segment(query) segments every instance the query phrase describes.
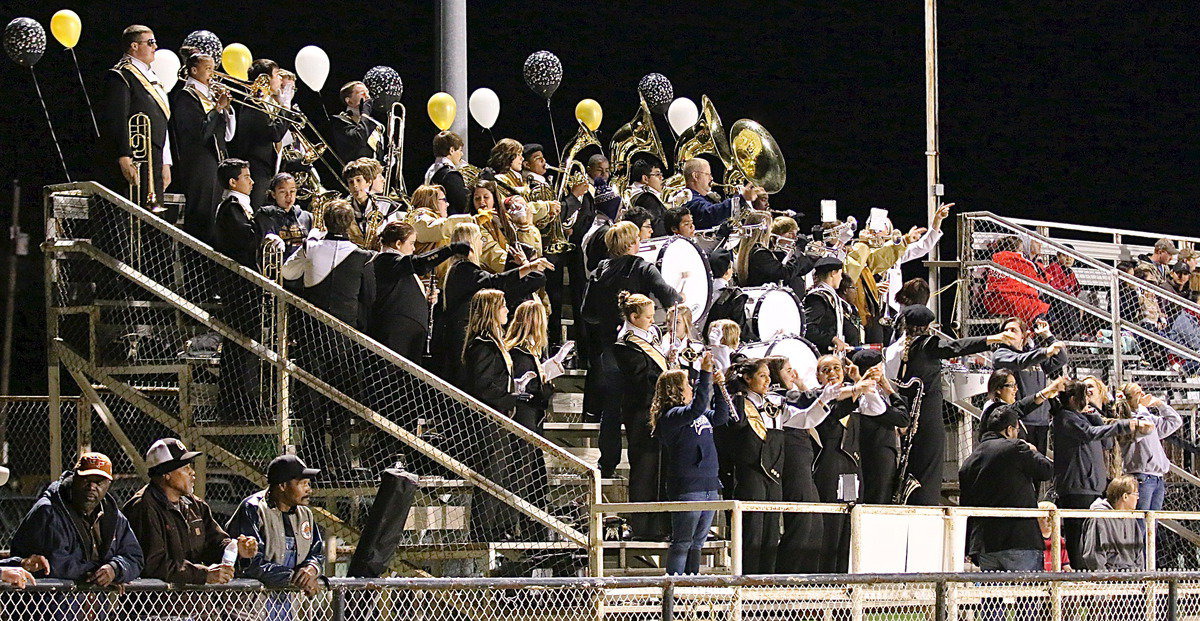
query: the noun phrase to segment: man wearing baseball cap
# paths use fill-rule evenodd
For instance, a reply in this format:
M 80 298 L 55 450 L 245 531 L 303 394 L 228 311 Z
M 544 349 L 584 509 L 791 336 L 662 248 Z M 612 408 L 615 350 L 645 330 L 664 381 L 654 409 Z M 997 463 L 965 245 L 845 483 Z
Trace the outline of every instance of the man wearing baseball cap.
M 234 577 L 234 559 L 222 559 L 226 547 L 233 541 L 213 518 L 209 504 L 194 496 L 195 472 L 191 463 L 203 453 L 189 450 L 178 438 L 165 438 L 155 442 L 146 453 L 145 460 L 150 476 L 150 483 L 137 492 L 124 506 L 123 510 L 142 547 L 145 559 L 142 576 L 174 583 L 197 584 L 224 584 Z M 257 550 L 257 541 L 244 535 L 236 540 L 237 558 L 250 559 Z
M 24 518 L 14 534 L 11 546 L 12 555 L 25 558 L 44 557 L 49 568 L 40 568 L 36 575 L 64 580 L 83 581 L 100 586 L 129 582 L 139 577 L 143 566 L 143 555 L 140 545 L 125 516 L 108 494 L 113 478 L 111 460 L 102 453 L 86 452 L 80 455 L 75 467 L 50 485 Z
M 248 536 L 257 540 L 258 550 L 243 573 L 245 577 L 254 578 L 269 586 L 296 585 L 308 595 L 313 595 L 319 588 L 318 580 L 324 560 L 324 543 L 320 532 L 315 523 L 313 512 L 308 506 L 312 492 L 311 481 L 321 471 L 308 468 L 300 458 L 294 455 L 283 455 L 274 459 L 268 466 L 267 473 L 268 488 L 252 495 L 243 500 L 228 524 L 228 532 L 235 536 Z

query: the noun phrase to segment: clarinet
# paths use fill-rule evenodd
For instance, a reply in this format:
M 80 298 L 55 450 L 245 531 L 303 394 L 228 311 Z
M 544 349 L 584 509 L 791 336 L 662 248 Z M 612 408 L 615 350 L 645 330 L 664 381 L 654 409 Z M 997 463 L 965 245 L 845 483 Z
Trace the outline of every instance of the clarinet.
M 726 403 L 730 413 L 730 420 L 739 420 L 739 417 L 734 406 L 732 399 L 728 392 L 724 381 L 720 382 L 714 382 L 717 390 Z
M 920 409 L 924 391 L 924 384 L 920 378 L 914 377 L 906 382 L 893 382 L 896 387 L 906 389 L 916 386 L 916 394 L 909 409 L 913 415 L 912 422 L 901 440 L 901 453 L 894 482 L 893 504 L 902 505 L 907 503 L 912 494 L 921 488 L 921 483 L 912 475 L 908 471 L 911 451 L 919 425 Z

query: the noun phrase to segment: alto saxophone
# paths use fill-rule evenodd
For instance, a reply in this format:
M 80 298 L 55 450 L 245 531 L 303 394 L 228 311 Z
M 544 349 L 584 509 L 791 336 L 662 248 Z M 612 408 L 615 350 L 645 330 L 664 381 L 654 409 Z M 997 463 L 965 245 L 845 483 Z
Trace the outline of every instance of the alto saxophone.
M 901 440 L 901 453 L 894 481 L 892 504 L 906 505 L 912 494 L 921 488 L 921 483 L 908 471 L 911 452 L 919 425 L 920 409 L 925 388 L 923 382 L 920 378 L 915 377 L 905 382 L 894 382 L 895 386 L 906 389 L 916 386 L 916 392 L 909 409 L 912 416 L 912 421 Z

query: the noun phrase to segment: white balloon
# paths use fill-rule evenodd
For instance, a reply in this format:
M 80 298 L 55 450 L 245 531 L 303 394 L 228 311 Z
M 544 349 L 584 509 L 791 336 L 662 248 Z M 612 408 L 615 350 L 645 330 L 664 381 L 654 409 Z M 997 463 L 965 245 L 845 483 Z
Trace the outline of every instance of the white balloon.
M 672 128 L 677 135 L 694 125 L 699 120 L 699 111 L 697 106 L 693 100 L 685 97 L 681 97 L 674 100 L 670 105 L 667 112 L 667 118 Z
M 479 88 L 472 93 L 468 101 L 469 112 L 478 124 L 487 129 L 491 129 L 498 117 L 500 110 L 500 102 L 496 93 L 488 88 Z
M 321 91 L 330 71 L 330 60 L 327 54 L 317 46 L 310 45 L 300 49 L 296 56 L 295 63 L 297 76 L 314 91 Z
M 151 64 L 151 68 L 158 78 L 161 85 L 165 92 L 170 92 L 179 79 L 179 72 L 181 65 L 180 59 L 173 51 L 166 49 L 158 49 L 155 53 L 154 59 Z

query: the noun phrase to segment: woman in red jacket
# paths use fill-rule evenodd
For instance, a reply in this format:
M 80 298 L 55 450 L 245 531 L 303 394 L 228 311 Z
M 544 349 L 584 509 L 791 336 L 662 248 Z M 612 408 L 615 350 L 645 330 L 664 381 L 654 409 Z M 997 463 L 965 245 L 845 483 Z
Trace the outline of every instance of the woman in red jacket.
M 1040 299 L 1037 289 L 1023 281 L 1010 276 L 1005 272 L 993 269 L 988 271 L 986 286 L 982 298 L 985 309 L 994 315 L 1020 317 L 1030 324 L 1036 319 L 1046 314 L 1050 305 Z M 1019 241 L 1014 237 L 1004 237 L 997 242 L 991 261 L 1002 267 L 1017 273 L 1029 280 L 1039 283 L 1046 283 L 1046 278 L 1040 266 L 1020 252 Z

